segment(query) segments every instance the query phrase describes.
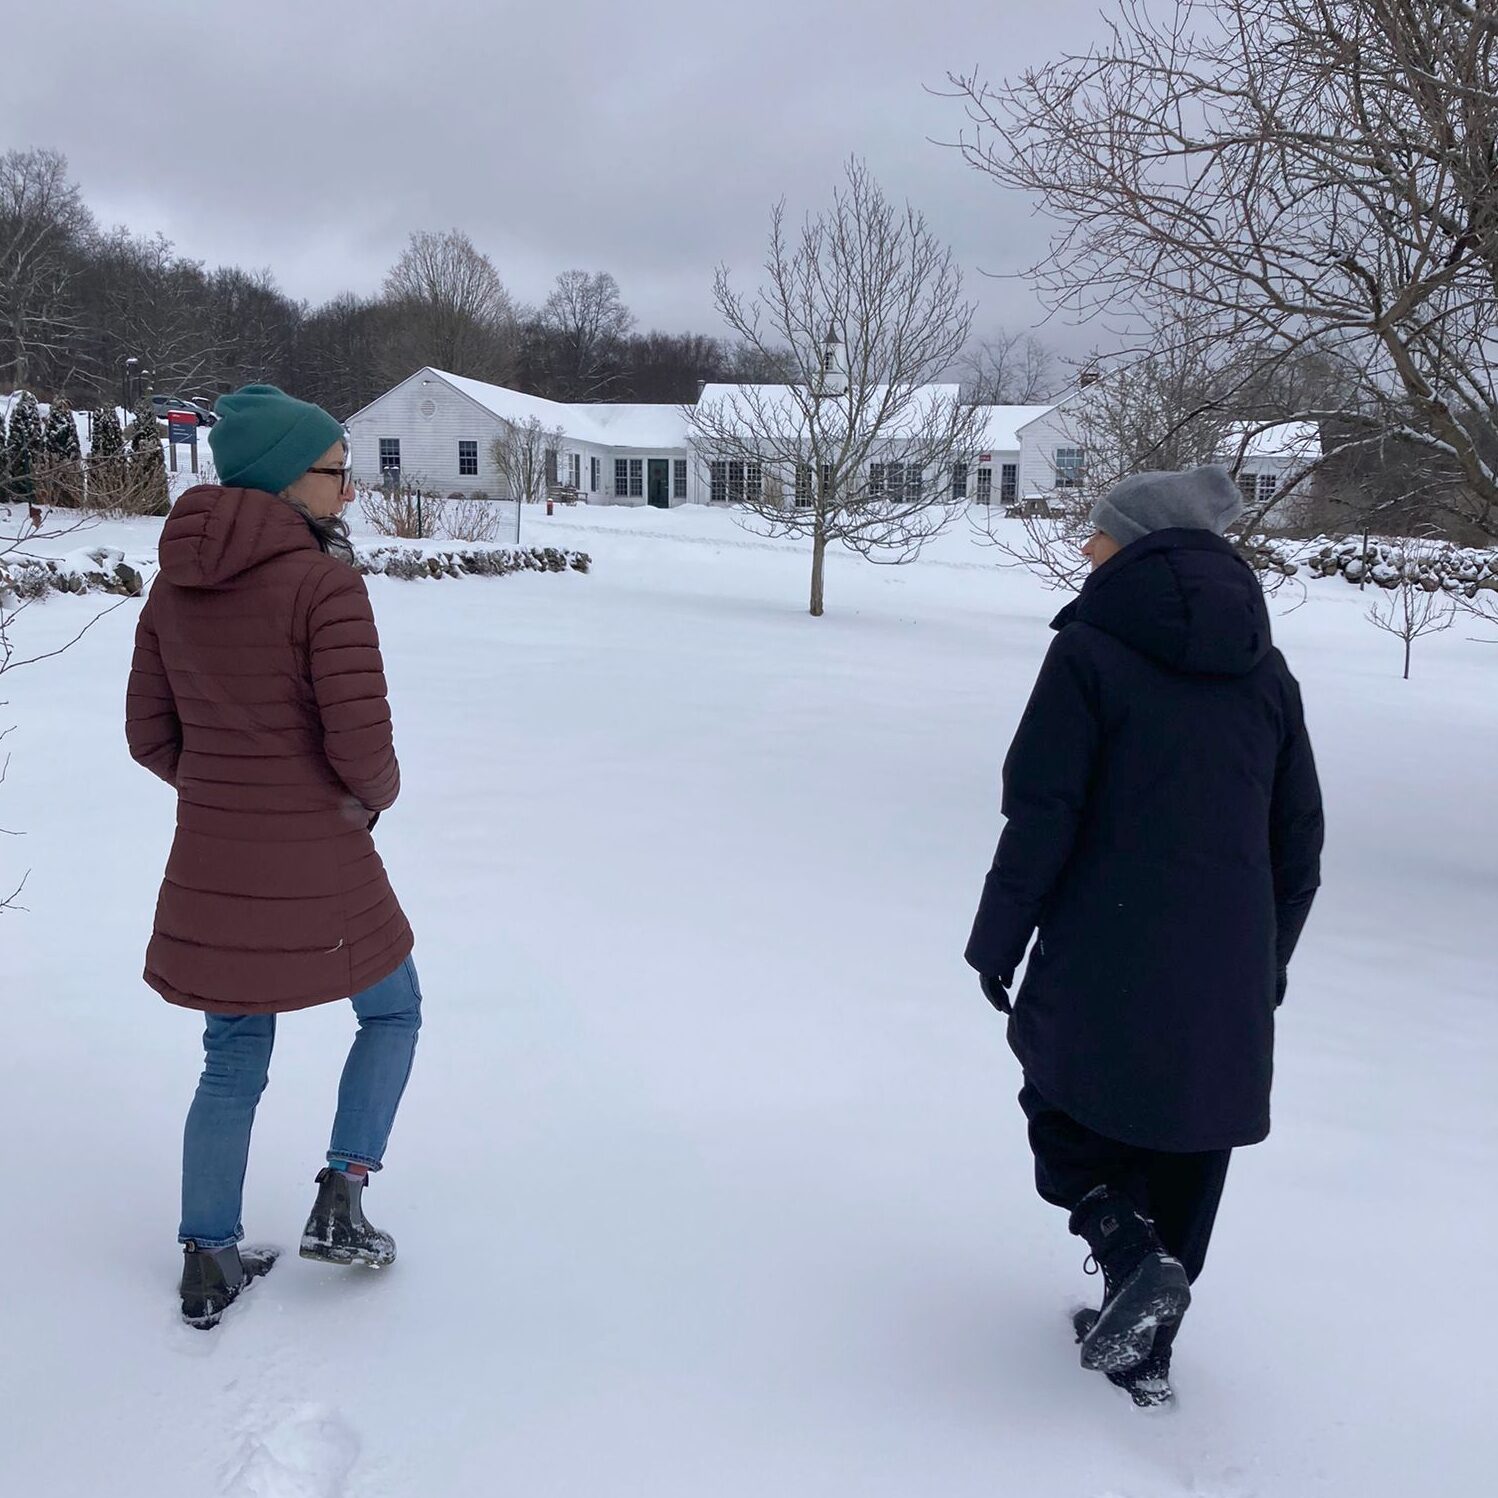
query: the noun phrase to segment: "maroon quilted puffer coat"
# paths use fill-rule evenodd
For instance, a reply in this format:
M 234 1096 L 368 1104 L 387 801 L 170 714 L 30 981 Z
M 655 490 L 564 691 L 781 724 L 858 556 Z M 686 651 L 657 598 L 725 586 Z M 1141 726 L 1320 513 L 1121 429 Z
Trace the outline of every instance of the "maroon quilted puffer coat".
M 230 1014 L 288 1011 L 347 997 L 391 974 L 411 952 L 412 936 L 368 831 L 372 816 L 393 804 L 400 787 L 379 645 L 365 583 L 349 565 L 323 552 L 303 517 L 266 492 L 204 486 L 184 494 L 165 523 L 160 546 L 161 570 L 141 614 L 127 696 L 127 738 L 132 756 L 178 790 L 177 829 L 147 954 L 146 981 L 175 1005 Z

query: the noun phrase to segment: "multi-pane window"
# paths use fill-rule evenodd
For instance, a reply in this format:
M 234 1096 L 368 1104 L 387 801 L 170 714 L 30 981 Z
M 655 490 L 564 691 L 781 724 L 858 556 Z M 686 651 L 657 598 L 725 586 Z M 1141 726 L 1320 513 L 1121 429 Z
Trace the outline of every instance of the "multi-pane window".
M 581 489 L 581 454 L 571 452 L 568 456 L 569 478 L 569 484 L 572 489 Z
M 615 459 L 615 497 L 643 497 L 643 459 L 623 459 Z
M 823 463 L 820 468 L 820 490 L 822 499 L 826 502 L 830 502 L 835 499 L 834 465 L 829 463 Z
M 794 491 L 794 503 L 799 508 L 811 507 L 813 501 L 811 464 L 799 462 L 796 467 Z
M 898 470 L 898 465 L 887 465 L 883 463 L 870 463 L 867 495 L 871 499 L 878 499 L 884 497 L 887 469 L 892 468 Z
M 400 439 L 381 437 L 379 441 L 379 466 L 381 472 L 399 471 L 401 467 L 401 448 Z
M 1082 488 L 1084 471 L 1084 450 L 1079 446 L 1056 447 L 1054 457 L 1056 480 L 1056 487 L 1062 489 Z
M 600 480 L 600 459 L 593 455 L 590 459 L 590 492 L 597 494 Z
M 460 476 L 477 476 L 479 472 L 478 451 L 478 442 L 474 440 L 459 440 L 458 445 L 458 471 Z
M 967 498 L 968 478 L 968 465 L 964 463 L 954 463 L 952 473 L 952 494 L 954 499 L 962 500 Z
M 1006 506 L 1014 506 L 1017 502 L 1018 478 L 1018 464 L 1006 463 L 1000 466 L 1000 502 Z
M 993 474 L 991 466 L 982 465 L 977 468 L 976 489 L 976 503 L 983 505 L 989 505 L 992 501 L 992 484 Z
M 1266 505 L 1273 500 L 1278 488 L 1278 476 L 1273 473 L 1260 473 L 1257 478 L 1255 501 L 1259 505 Z
M 868 496 L 873 499 L 886 498 L 896 503 L 902 503 L 919 500 L 922 490 L 922 470 L 919 464 L 886 463 L 870 465 Z
M 758 502 L 762 493 L 762 466 L 757 462 L 746 462 L 735 460 L 716 460 L 709 463 L 710 486 L 710 498 L 713 503 L 741 504 L 748 500 Z
M 686 459 L 675 459 L 673 465 L 673 499 L 678 500 L 685 500 L 687 496 L 688 466 Z

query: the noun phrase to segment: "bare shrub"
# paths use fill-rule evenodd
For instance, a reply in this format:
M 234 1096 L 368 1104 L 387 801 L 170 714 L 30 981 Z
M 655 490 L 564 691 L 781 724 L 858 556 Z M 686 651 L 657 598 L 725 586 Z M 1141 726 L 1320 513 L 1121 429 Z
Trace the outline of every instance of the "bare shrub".
M 377 488 L 367 488 L 360 491 L 360 507 L 371 525 L 383 535 L 406 539 L 427 539 L 437 534 L 444 524 L 448 503 L 418 477 L 410 476 Z
M 447 535 L 453 540 L 475 543 L 491 542 L 497 539 L 502 518 L 498 506 L 492 501 L 475 497 L 458 495 L 450 498 L 446 512 L 445 527 Z

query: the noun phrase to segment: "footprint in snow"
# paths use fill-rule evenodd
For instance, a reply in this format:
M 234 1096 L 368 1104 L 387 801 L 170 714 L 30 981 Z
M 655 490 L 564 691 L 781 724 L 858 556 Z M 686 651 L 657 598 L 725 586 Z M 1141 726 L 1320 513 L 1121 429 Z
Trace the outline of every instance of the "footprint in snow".
M 299 1404 L 246 1426 L 239 1451 L 225 1472 L 224 1498 L 342 1498 L 347 1480 L 360 1454 L 359 1436 L 336 1411 L 316 1404 Z

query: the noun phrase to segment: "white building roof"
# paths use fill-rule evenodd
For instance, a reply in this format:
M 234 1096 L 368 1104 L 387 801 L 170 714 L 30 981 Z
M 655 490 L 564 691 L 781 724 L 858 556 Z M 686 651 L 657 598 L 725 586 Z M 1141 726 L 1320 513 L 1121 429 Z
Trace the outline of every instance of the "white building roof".
M 1015 406 L 997 405 L 987 407 L 982 434 L 983 450 L 1001 452 L 1007 451 L 1018 452 L 1020 445 L 1020 429 L 1055 408 L 1052 404 Z
M 441 379 L 501 420 L 523 422 L 534 417 L 549 428 L 560 427 L 569 438 L 608 447 L 636 447 L 644 449 L 684 449 L 687 444 L 687 423 L 681 407 L 666 404 L 564 403 L 434 369 L 422 372 Z
M 1321 455 L 1321 437 L 1318 425 L 1310 422 L 1286 422 L 1255 432 L 1250 425 L 1238 426 L 1225 444 L 1229 456 L 1236 461 L 1241 450 L 1243 461 L 1268 460 L 1306 462 Z

